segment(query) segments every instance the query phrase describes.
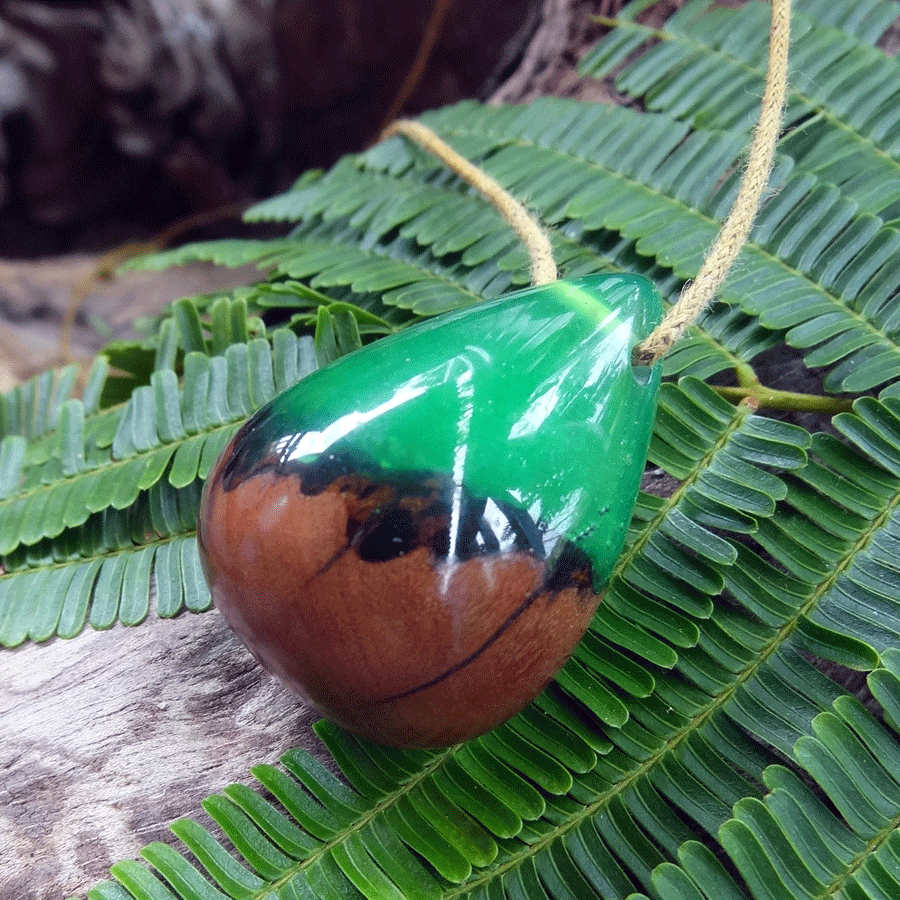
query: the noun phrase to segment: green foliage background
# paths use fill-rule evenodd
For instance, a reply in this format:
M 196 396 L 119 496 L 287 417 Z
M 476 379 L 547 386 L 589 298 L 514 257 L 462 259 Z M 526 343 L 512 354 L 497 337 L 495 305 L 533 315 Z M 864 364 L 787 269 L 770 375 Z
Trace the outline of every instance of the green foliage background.
M 765 208 L 719 303 L 669 355 L 650 459 L 680 482 L 672 497 L 639 496 L 625 549 L 590 632 L 551 688 L 516 719 L 477 741 L 439 752 L 401 752 L 368 745 L 323 723 L 318 731 L 346 778 L 341 782 L 301 750 L 287 751 L 281 767 L 255 767 L 256 790 L 237 783 L 202 804 L 228 841 L 189 819 L 172 824 L 184 851 L 156 842 L 88 894 L 91 900 L 302 898 L 658 898 L 664 900 L 895 898 L 900 894 L 900 297 L 900 66 L 873 45 L 900 11 L 894 0 L 797 0 L 786 127 Z M 286 223 L 284 239 L 197 244 L 154 258 L 156 267 L 207 258 L 230 266 L 256 261 L 263 272 L 257 286 L 180 302 L 148 327 L 144 342 L 107 348 L 76 399 L 74 370 L 46 374 L 8 393 L 0 403 L 0 642 L 7 647 L 143 619 L 209 608 L 193 536 L 200 487 L 216 456 L 247 414 L 316 366 L 416 320 L 498 295 L 528 281 L 523 251 L 494 211 L 437 163 L 394 138 L 254 208 L 250 217 Z M 650 275 L 668 300 L 696 270 L 731 200 L 763 82 L 768 4 L 713 10 L 691 1 L 658 32 L 637 22 L 643 3 L 633 4 L 581 64 L 585 74 L 616 74 L 616 87 L 642 110 L 546 98 L 523 108 L 462 104 L 424 117 L 437 132 L 521 198 L 549 225 L 563 276 L 624 269 Z M 798 350 L 829 392 L 851 397 L 854 406 L 817 434 L 724 400 L 705 380 L 732 372 L 745 380 L 758 354 L 785 345 Z M 821 659 L 866 673 L 877 717 L 813 664 Z

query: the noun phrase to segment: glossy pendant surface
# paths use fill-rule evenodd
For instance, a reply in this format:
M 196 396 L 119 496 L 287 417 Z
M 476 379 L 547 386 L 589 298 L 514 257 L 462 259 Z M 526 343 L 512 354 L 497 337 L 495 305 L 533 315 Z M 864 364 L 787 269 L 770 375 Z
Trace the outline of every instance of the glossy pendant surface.
M 241 428 L 217 462 L 204 488 L 197 539 L 214 603 L 258 660 L 330 719 L 371 739 L 396 746 L 445 746 L 483 733 L 518 712 L 551 681 L 587 628 L 623 543 L 647 453 L 659 381 L 659 368 L 633 368 L 630 353 L 661 317 L 661 303 L 651 283 L 638 276 L 605 274 L 525 290 L 436 319 L 374 343 L 310 375 L 263 407 Z

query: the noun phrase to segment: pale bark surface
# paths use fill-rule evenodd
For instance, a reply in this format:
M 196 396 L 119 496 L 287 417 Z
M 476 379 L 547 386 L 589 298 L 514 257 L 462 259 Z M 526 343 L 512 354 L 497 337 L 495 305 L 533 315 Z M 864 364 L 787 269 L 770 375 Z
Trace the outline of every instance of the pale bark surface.
M 166 824 L 182 816 L 204 816 L 199 801 L 234 781 L 250 782 L 249 768 L 257 763 L 274 762 L 289 747 L 303 745 L 316 751 L 317 741 L 310 727 L 315 717 L 255 663 L 215 612 L 163 620 L 153 615 L 141 626 L 100 632 L 88 628 L 75 639 L 22 647 L 0 655 L 0 896 L 6 900 L 48 900 L 86 891 L 119 859 L 136 857 L 142 847 L 152 840 L 173 841 Z
M 135 336 L 134 321 L 140 317 L 157 314 L 167 303 L 203 292 L 222 290 L 252 283 L 260 277 L 255 265 L 233 270 L 206 264 L 196 264 L 163 272 L 124 272 L 111 277 L 98 276 L 98 257 L 86 254 L 71 254 L 66 256 L 28 261 L 0 261 L 0 391 L 5 391 L 21 380 L 71 360 L 86 366 L 109 340 Z M 69 311 L 74 311 L 70 345 L 64 359 L 62 333 L 64 320 Z

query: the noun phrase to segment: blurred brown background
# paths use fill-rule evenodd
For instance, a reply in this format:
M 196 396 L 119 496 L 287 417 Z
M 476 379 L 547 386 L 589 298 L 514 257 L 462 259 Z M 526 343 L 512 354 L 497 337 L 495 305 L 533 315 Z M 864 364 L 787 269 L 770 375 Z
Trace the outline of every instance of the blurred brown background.
M 277 192 L 306 168 L 328 165 L 343 153 L 373 141 L 415 58 L 434 6 L 414 0 L 228 0 L 102 0 L 98 2 L 11 2 L 0 5 L 0 257 L 105 248 L 112 241 L 130 239 L 187 214 Z M 537 22 L 539 0 L 493 0 L 489 3 L 439 2 L 443 16 L 428 64 L 404 106 L 409 113 L 468 97 L 488 95 L 521 53 Z

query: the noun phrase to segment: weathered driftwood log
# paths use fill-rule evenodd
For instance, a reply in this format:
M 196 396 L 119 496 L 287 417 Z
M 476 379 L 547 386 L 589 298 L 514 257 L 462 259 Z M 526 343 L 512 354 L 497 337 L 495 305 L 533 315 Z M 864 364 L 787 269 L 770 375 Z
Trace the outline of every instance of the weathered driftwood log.
M 0 897 L 11 900 L 49 900 L 87 891 L 117 859 L 134 857 L 149 840 L 169 840 L 165 825 L 180 816 L 197 815 L 201 798 L 233 781 L 248 781 L 250 765 L 274 761 L 290 746 L 317 747 L 309 712 L 258 667 L 215 612 L 163 620 L 153 616 L 139 627 L 98 632 L 88 629 L 75 639 L 0 653 Z

